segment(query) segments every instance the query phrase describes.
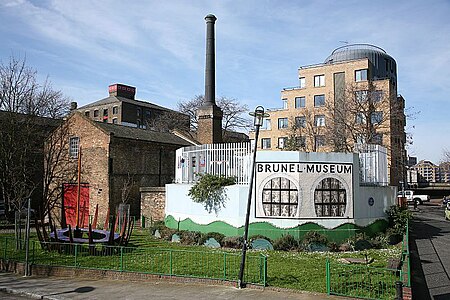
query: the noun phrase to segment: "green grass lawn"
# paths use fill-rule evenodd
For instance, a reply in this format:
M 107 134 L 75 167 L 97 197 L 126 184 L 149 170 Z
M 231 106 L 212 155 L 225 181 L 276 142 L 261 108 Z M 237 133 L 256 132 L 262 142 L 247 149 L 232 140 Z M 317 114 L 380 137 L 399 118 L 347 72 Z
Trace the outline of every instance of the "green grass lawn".
M 82 267 L 89 268 L 93 266 L 100 269 L 106 269 L 153 273 L 154 274 L 175 274 L 179 276 L 202 277 L 231 280 L 237 280 L 240 262 L 240 249 L 213 249 L 202 246 L 188 246 L 157 239 L 151 236 L 147 230 L 135 229 L 127 249 L 123 248 L 121 252 L 116 249 L 108 252 L 100 245 L 90 252 L 87 246 L 77 248 L 77 261 L 73 261 L 74 247 L 68 246 L 58 252 L 48 252 L 40 249 L 39 243 L 35 243 L 35 253 L 36 263 L 44 264 Z M 252 260 L 248 264 L 247 276 L 260 276 L 261 260 L 261 254 L 267 256 L 267 284 L 270 286 L 325 293 L 326 289 L 326 262 L 328 258 L 332 265 L 337 263 L 340 258 L 348 257 L 364 259 L 366 256 L 374 261 L 369 266 L 374 267 L 386 268 L 388 258 L 400 256 L 401 247 L 393 246 L 388 249 L 378 250 L 369 250 L 358 252 L 310 252 L 260 251 L 248 250 L 248 257 Z M 336 267 L 333 274 L 345 271 Z M 258 282 L 261 278 L 251 278 L 252 282 Z M 4 235 L 0 234 L 0 243 L 2 242 Z M 32 234 L 32 240 L 37 238 Z M 5 247 L 1 243 L 0 248 Z

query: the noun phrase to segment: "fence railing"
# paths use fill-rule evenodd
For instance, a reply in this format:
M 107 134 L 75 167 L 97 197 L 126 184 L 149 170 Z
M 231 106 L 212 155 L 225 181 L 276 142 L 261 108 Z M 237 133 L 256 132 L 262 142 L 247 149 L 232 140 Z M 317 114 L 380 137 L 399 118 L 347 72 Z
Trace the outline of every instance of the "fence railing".
M 403 286 L 410 287 L 411 285 L 409 242 L 409 227 L 407 222 L 405 232 L 402 243 L 402 250 L 400 260 L 399 269 L 372 267 L 368 265 L 351 265 L 338 262 L 331 262 L 328 258 L 326 262 L 326 288 L 328 294 L 350 297 L 368 299 L 396 299 L 396 282 L 401 281 Z
M 94 269 L 124 272 L 131 272 L 181 277 L 199 278 L 237 282 L 241 258 L 241 254 L 213 250 L 205 251 L 184 250 L 143 247 L 127 247 L 62 243 L 31 241 L 29 264 L 85 269 Z M 246 258 L 244 281 L 251 284 L 266 286 L 267 278 L 267 256 L 260 254 L 250 254 Z M 15 239 L 6 236 L 0 243 L 0 256 L 5 260 L 25 262 L 25 249 L 16 250 Z
M 236 177 L 236 184 L 248 184 L 250 176 L 252 159 L 251 156 L 252 151 L 250 142 L 242 143 L 208 144 L 181 148 L 176 151 L 177 166 L 176 167 L 176 183 L 195 183 L 199 175 L 204 173 L 229 177 Z M 355 150 L 359 155 L 359 165 L 361 184 L 378 185 L 388 185 L 388 177 L 387 154 L 386 148 L 378 145 L 364 144 L 356 144 Z
M 248 184 L 251 167 L 251 145 L 248 141 L 243 143 L 206 144 L 204 145 L 185 147 L 177 150 L 176 182 L 183 183 L 194 183 L 197 179 L 197 174 L 204 173 L 229 177 L 236 177 L 236 184 Z

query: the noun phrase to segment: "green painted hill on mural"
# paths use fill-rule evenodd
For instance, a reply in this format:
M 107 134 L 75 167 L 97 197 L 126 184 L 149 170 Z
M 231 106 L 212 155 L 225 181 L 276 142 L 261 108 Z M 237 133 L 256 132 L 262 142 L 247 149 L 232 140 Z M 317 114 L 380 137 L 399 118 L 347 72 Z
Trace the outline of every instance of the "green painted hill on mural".
M 361 227 L 351 223 L 347 223 L 331 229 L 326 228 L 318 224 L 312 222 L 299 225 L 292 228 L 279 228 L 268 222 L 257 222 L 249 224 L 249 236 L 258 235 L 265 236 L 273 240 L 279 238 L 284 235 L 291 235 L 300 241 L 306 233 L 311 231 L 315 231 L 325 235 L 331 241 L 339 243 L 362 233 L 368 236 L 372 236 L 379 232 L 383 231 L 387 226 L 387 220 L 380 219 L 365 227 Z M 207 224 L 199 224 L 194 222 L 189 218 L 177 221 L 172 215 L 165 218 L 165 223 L 167 227 L 181 230 L 198 231 L 203 233 L 212 232 L 218 232 L 228 236 L 239 236 L 243 235 L 243 226 L 238 228 L 222 221 L 217 221 Z

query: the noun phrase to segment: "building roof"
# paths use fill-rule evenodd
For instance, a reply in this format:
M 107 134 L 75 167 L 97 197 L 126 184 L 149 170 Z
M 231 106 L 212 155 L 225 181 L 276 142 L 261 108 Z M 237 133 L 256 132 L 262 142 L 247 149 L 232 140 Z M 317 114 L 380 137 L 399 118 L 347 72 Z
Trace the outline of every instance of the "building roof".
M 92 122 L 98 127 L 109 134 L 113 134 L 114 137 L 128 139 L 145 141 L 158 143 L 171 144 L 183 146 L 191 146 L 192 144 L 181 138 L 171 133 L 167 132 L 159 132 L 146 129 L 143 129 L 115 124 L 99 122 L 91 120 L 84 116 L 81 117 Z
M 173 111 L 173 110 L 154 104 L 146 101 L 131 99 L 123 97 L 117 96 L 109 96 L 109 97 L 96 101 L 81 107 L 76 110 L 81 110 L 99 106 L 112 103 L 116 103 L 123 102 L 139 106 L 165 111 Z

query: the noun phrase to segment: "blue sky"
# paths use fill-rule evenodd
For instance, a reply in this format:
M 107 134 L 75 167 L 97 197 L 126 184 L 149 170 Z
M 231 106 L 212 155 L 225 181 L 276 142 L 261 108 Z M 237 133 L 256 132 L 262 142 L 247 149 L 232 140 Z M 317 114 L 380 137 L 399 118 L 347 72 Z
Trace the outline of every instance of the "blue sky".
M 442 150 L 450 148 L 450 0 L 412 1 L 230 1 L 108 1 L 104 0 L 50 1 L 0 0 L 0 59 L 6 62 L 11 55 L 27 58 L 27 64 L 37 69 L 41 78 L 49 77 L 56 89 L 60 89 L 80 106 L 107 96 L 109 83 L 124 83 L 137 87 L 137 98 L 172 108 L 180 101 L 204 93 L 205 16 L 209 13 L 216 14 L 216 95 L 235 98 L 253 108 L 259 104 L 268 108 L 281 107 L 280 92 L 283 87 L 298 86 L 297 71 L 299 66 L 321 63 L 336 48 L 347 43 L 369 43 L 381 47 L 398 62 L 398 91 L 406 100 L 406 106 L 419 113 L 413 120 L 408 120 L 407 130 L 412 133 L 414 142 L 409 148 L 409 155 L 438 162 L 442 157 Z

